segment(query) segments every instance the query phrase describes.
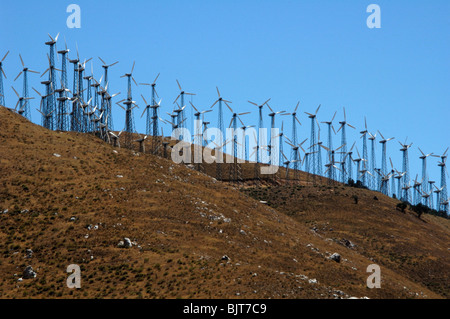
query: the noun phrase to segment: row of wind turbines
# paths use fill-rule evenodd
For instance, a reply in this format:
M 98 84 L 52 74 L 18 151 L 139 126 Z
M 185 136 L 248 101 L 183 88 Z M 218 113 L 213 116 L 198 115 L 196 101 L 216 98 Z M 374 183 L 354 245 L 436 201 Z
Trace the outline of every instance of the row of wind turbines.
M 301 169 L 314 176 L 325 176 L 331 182 L 347 183 L 354 181 L 362 186 L 414 204 L 421 203 L 435 210 L 448 212 L 449 202 L 447 195 L 446 178 L 447 173 L 446 163 L 448 147 L 440 156 L 433 153 L 426 154 L 419 148 L 422 165 L 421 177 L 417 174 L 413 181 L 410 176 L 409 161 L 409 151 L 412 145 L 399 142 L 403 160 L 401 169 L 396 169 L 390 157 L 388 166 L 387 144 L 395 138 L 385 138 L 380 131 L 373 133 L 368 131 L 366 119 L 361 133 L 362 155 L 360 153 L 356 141 L 352 144 L 347 142 L 347 129 L 357 129 L 347 121 L 345 108 L 343 108 L 343 120 L 339 122 L 339 127 L 336 132 L 333 124 L 337 111 L 329 121 L 321 121 L 327 128 L 327 142 L 326 147 L 320 137 L 321 127 L 318 119 L 319 105 L 314 112 L 304 112 L 310 120 L 310 136 L 299 143 L 297 128 L 301 124 L 298 113 L 299 101 L 292 112 L 276 111 L 269 105 L 271 98 L 260 104 L 252 101 L 247 101 L 258 108 L 258 125 L 246 125 L 240 117 L 251 112 L 236 113 L 230 105 L 231 101 L 222 97 L 218 88 L 216 88 L 218 97 L 207 110 L 201 111 L 190 100 L 189 105 L 192 109 L 195 122 L 194 135 L 187 137 L 191 141 L 205 147 L 214 143 L 214 150 L 226 152 L 226 145 L 231 142 L 231 153 L 235 158 L 240 157 L 247 161 L 253 160 L 256 164 L 267 163 L 267 158 L 273 159 L 274 140 L 279 139 L 276 161 L 268 163 L 285 167 L 284 180 L 297 180 Z M 86 65 L 92 58 L 81 60 L 76 48 L 76 58 L 70 60 L 68 56 L 70 51 L 65 43 L 65 49 L 58 51 L 56 47 L 59 35 L 44 43 L 49 46 L 48 68 L 42 73 L 41 77 L 48 73 L 48 79 L 41 82 L 45 89 L 43 94 L 32 88 L 41 98 L 39 110 L 43 127 L 54 130 L 94 133 L 103 139 L 115 144 L 130 147 L 137 142 L 142 152 L 147 139 L 151 135 L 151 153 L 160 154 L 162 146 L 166 155 L 168 142 L 164 142 L 164 134 L 162 124 L 170 125 L 172 129 L 185 128 L 189 122 L 186 112 L 186 97 L 196 95 L 184 90 L 177 79 L 177 85 L 180 91 L 173 103 L 173 110 L 166 113 L 170 119 L 163 119 L 160 114 L 161 101 L 155 87 L 160 74 L 150 83 L 137 83 L 133 76 L 135 65 L 134 61 L 130 72 L 120 76 L 127 79 L 127 97 L 116 103 L 125 113 L 125 126 L 120 132 L 114 131 L 112 100 L 121 93 L 109 94 L 108 70 L 119 62 L 108 64 L 99 57 L 104 72 L 99 80 L 95 80 L 92 67 L 90 75 L 85 75 Z M 261 135 L 253 133 L 255 147 L 246 146 L 245 138 L 239 143 L 235 135 L 232 140 L 212 141 L 206 135 L 209 123 L 204 117 L 216 107 L 218 114 L 217 127 L 221 132 L 225 132 L 224 117 L 224 106 L 232 113 L 228 127 L 246 134 L 247 129 L 256 128 L 258 133 L 264 126 L 264 110 L 267 109 L 271 129 L 276 128 L 276 115 L 290 117 L 292 132 L 290 139 L 284 132 L 284 124 L 281 125 L 281 133 L 270 137 L 266 146 Z M 29 96 L 28 83 L 28 73 L 41 74 L 28 68 L 19 53 L 22 69 L 15 78 L 14 83 L 22 74 L 23 78 L 22 96 L 12 87 L 18 99 L 14 108 L 17 113 L 31 120 L 30 100 L 35 98 Z M 137 139 L 133 110 L 140 107 L 132 97 L 132 83 L 136 86 L 150 86 L 150 104 L 142 94 L 141 97 L 145 104 L 141 117 L 145 117 L 146 133 Z M 441 173 L 439 186 L 428 177 L 427 164 L 429 157 L 439 158 L 438 165 Z M 0 61 L 0 105 L 6 106 L 2 80 L 6 76 L 2 65 L 8 55 L 9 50 Z M 73 87 L 69 90 L 68 79 L 67 62 L 73 64 Z M 377 165 L 376 141 L 381 144 L 381 167 Z M 55 53 L 61 56 L 61 67 L 57 68 L 55 62 Z M 340 142 L 338 147 L 334 147 L 334 139 L 340 132 Z M 288 146 L 290 155 L 285 153 L 283 145 Z M 326 162 L 322 163 L 323 157 L 322 151 L 326 153 Z M 239 171 L 235 162 L 234 175 Z M 304 146 L 309 138 L 309 149 Z M 255 169 L 255 176 L 260 177 Z

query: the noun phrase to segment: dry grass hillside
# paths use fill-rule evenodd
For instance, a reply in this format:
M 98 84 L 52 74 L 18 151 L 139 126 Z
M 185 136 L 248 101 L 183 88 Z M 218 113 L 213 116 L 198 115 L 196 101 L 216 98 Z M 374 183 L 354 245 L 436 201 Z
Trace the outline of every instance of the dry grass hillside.
M 121 148 L 115 148 L 88 134 L 49 131 L 0 106 L 0 298 L 324 298 L 347 298 L 351 296 L 375 298 L 449 298 L 449 220 L 425 216 L 422 221 L 409 212 L 402 214 L 395 210 L 394 201 L 378 195 L 379 201 L 372 201 L 373 193 L 363 190 L 320 187 L 275 186 L 258 189 L 247 186 L 244 191 L 182 165 L 177 165 L 166 159 Z M 382 273 L 382 289 L 366 288 L 367 265 L 379 262 Z M 66 288 L 66 267 L 76 263 L 81 266 L 82 289 Z M 31 279 L 22 279 L 24 269 L 31 265 L 37 276 Z M 118 248 L 118 242 L 129 237 L 133 243 L 132 248 Z M 336 251 L 343 257 L 340 263 L 327 258 Z M 353 249 L 341 244 L 342 237 L 357 244 Z M 356 192 L 360 199 L 358 205 L 351 203 L 350 192 Z M 34 253 L 27 257 L 27 249 Z M 268 205 L 259 201 L 268 200 Z

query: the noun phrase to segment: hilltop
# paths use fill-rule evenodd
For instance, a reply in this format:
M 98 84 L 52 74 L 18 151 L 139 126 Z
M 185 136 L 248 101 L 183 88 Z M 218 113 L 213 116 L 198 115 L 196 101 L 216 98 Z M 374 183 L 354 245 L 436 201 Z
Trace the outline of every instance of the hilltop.
M 341 186 L 313 185 L 266 184 L 258 188 L 249 183 L 240 188 L 164 158 L 112 146 L 89 134 L 49 131 L 0 106 L 0 298 L 317 298 L 347 298 L 353 296 L 375 298 L 448 298 L 450 259 L 449 254 L 450 220 L 427 215 L 420 219 L 412 212 L 401 213 L 395 209 L 396 201 L 375 192 Z M 366 266 L 378 262 L 382 272 L 382 289 L 366 288 Z M 71 264 L 81 265 L 82 288 L 78 290 L 66 288 L 66 267 Z M 29 264 L 37 274 L 34 279 L 18 280 Z M 133 242 L 132 248 L 119 248 L 118 244 L 125 236 Z M 342 258 L 339 263 L 328 258 L 332 253 L 339 253 Z M 354 204 L 352 195 L 358 196 L 359 204 Z M 32 250 L 31 258 L 27 258 L 27 248 Z

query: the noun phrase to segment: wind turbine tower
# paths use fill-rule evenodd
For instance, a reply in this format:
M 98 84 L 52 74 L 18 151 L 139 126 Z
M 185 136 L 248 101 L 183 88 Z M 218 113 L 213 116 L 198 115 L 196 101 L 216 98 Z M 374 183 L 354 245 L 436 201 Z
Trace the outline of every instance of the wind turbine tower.
M 7 78 L 5 73 L 3 69 L 3 63 L 9 53 L 9 51 L 7 51 L 7 52 L 0 61 L 0 105 L 2 106 L 6 106 L 5 104 L 5 100 L 3 82 L 3 77 L 4 75 L 5 79 Z
M 49 33 L 48 35 L 50 38 L 52 40 L 44 43 L 49 46 L 50 50 L 49 61 L 49 80 L 52 84 L 50 86 L 50 94 L 47 98 L 47 102 L 49 110 L 53 111 L 57 111 L 56 108 L 56 95 L 54 94 L 56 89 L 57 89 L 57 84 L 55 70 L 56 70 L 55 65 L 55 47 L 59 36 L 59 32 L 56 37 L 52 38 Z M 54 123 L 53 126 L 56 126 L 56 123 Z
M 328 142 L 327 146 L 328 152 L 328 158 L 331 159 L 331 154 L 333 149 L 333 145 L 332 130 L 336 136 L 336 133 L 332 124 L 333 121 L 337 113 L 337 111 L 336 111 L 333 116 L 331 120 L 332 121 L 326 121 L 320 122 L 326 124 L 328 127 Z
M 440 185 L 441 189 L 439 206 L 441 210 L 445 210 L 446 213 L 449 214 L 448 209 L 449 205 L 448 204 L 448 197 L 446 179 L 446 174 L 448 174 L 446 166 L 447 152 L 449 148 L 447 148 L 441 157 L 441 162 L 437 163 L 440 168 L 441 172 L 441 181 Z
M 287 116 L 292 116 L 292 138 L 291 142 L 293 145 L 297 145 L 298 141 L 297 136 L 297 124 L 298 122 L 301 126 L 301 123 L 297 117 L 297 112 L 299 105 L 300 102 L 298 102 L 294 110 L 294 112 L 290 113 L 284 113 L 280 115 Z M 300 170 L 299 164 L 299 162 L 301 166 L 301 162 L 299 160 L 299 156 L 298 149 L 294 150 L 294 148 L 291 148 L 290 160 L 286 162 L 288 166 L 288 169 L 291 162 L 293 165 L 294 174 L 294 178 L 295 180 L 298 173 L 299 168 Z M 281 148 L 281 144 L 280 142 L 280 146 Z
M 375 175 L 376 161 L 375 142 L 376 138 L 376 132 L 373 136 L 371 133 L 367 133 L 369 134 L 369 139 L 371 143 L 371 154 L 370 165 L 369 169 L 371 172 L 371 177 L 369 177 L 369 189 L 373 189 L 372 190 L 376 189 L 376 179 Z
M 156 97 L 160 98 L 159 97 L 156 90 L 156 82 L 160 74 L 158 74 L 152 84 L 146 83 L 140 83 L 140 85 L 144 85 L 151 86 L 151 100 L 149 108 L 150 107 L 153 111 L 151 115 L 147 110 L 146 127 L 146 134 L 149 135 L 153 136 L 153 139 L 156 139 L 156 136 L 158 136 L 158 112 L 157 112 L 159 105 L 156 100 Z
M 409 189 L 411 188 L 410 184 L 409 167 L 409 161 L 408 150 L 412 145 L 413 143 L 407 145 L 405 140 L 405 145 L 400 142 L 398 143 L 403 147 L 399 150 L 403 152 L 403 155 L 402 170 L 405 174 L 403 178 L 403 189 L 404 191 L 403 196 L 403 200 L 407 202 L 410 202 L 411 198 Z
M 134 121 L 133 114 L 133 109 L 137 106 L 132 99 L 132 88 L 131 81 L 133 81 L 137 87 L 137 84 L 132 75 L 135 66 L 135 62 L 134 62 L 130 73 L 124 74 L 121 78 L 127 77 L 127 98 L 124 104 L 126 105 L 126 109 L 121 106 L 119 101 L 117 104 L 123 108 L 126 112 L 125 127 L 124 131 L 125 135 L 125 143 L 126 147 L 131 147 L 132 143 L 132 135 L 135 131 Z
M 109 68 L 120 62 L 118 61 L 108 65 L 104 60 L 99 57 L 99 59 L 103 64 L 102 66 L 104 70 L 104 73 L 103 78 L 105 86 L 106 94 L 107 96 L 109 93 L 109 85 L 108 74 Z M 105 111 L 104 117 L 104 121 L 108 123 L 108 128 L 113 131 L 113 124 L 112 109 L 111 105 L 104 107 L 104 113 Z M 133 66 L 134 68 L 134 63 Z
M 317 144 L 316 130 L 315 125 L 317 124 L 318 127 L 320 127 L 317 118 L 317 114 L 321 106 L 322 105 L 319 105 L 314 114 L 309 113 L 305 112 L 311 120 L 311 125 L 310 146 L 310 150 L 309 155 L 312 155 L 310 159 L 308 155 L 308 165 L 312 169 L 308 172 L 314 174 L 313 177 L 315 180 L 315 175 L 318 174 L 319 170 L 319 166 L 318 153 L 319 144 Z
M 222 140 L 218 143 L 221 144 L 222 155 L 226 152 L 226 148 L 225 147 L 227 143 L 223 144 L 223 142 L 225 138 L 224 134 L 225 134 L 224 128 L 223 115 L 223 107 L 222 103 L 224 103 L 229 107 L 228 103 L 233 103 L 230 101 L 226 100 L 221 97 L 218 87 L 216 87 L 218 98 L 212 105 L 210 108 L 213 108 L 217 103 L 218 105 L 218 128 L 223 136 L 222 135 Z M 218 163 L 218 168 L 220 165 L 222 163 Z M 178 96 L 181 96 L 181 92 L 180 95 Z
M 367 140 L 367 136 L 368 132 L 367 127 L 367 122 L 365 117 L 364 119 L 365 125 L 365 129 L 359 133 L 363 135 L 361 137 L 363 140 L 363 171 L 366 171 L 368 168 L 368 162 L 369 158 L 368 157 Z M 367 177 L 365 173 L 362 177 L 362 182 L 363 186 L 368 186 Z
M 196 95 L 193 93 L 185 92 L 182 88 L 178 80 L 176 80 L 178 86 L 180 91 L 179 95 L 177 97 L 173 103 L 174 104 L 176 103 L 179 98 L 180 98 L 181 104 L 180 108 L 183 110 L 180 112 L 180 116 L 178 120 L 179 128 L 183 128 L 185 127 L 184 123 L 186 119 L 185 112 L 184 113 L 185 101 L 185 95 L 192 95 L 190 96 Z
M 22 73 L 23 73 L 23 92 L 22 96 L 24 100 L 27 100 L 29 96 L 28 85 L 28 72 L 39 74 L 39 72 L 31 70 L 27 67 L 26 67 L 20 54 L 19 55 L 20 59 L 23 69 L 16 77 L 14 80 L 15 81 L 19 78 Z M 26 118 L 31 121 L 30 103 L 29 102 L 19 106 L 19 113 L 23 115 Z
M 387 139 L 385 139 L 383 135 L 378 131 L 382 139 L 382 140 L 378 142 L 382 144 L 382 162 L 381 175 L 379 176 L 387 176 L 388 172 L 387 171 L 387 154 L 386 150 L 387 142 L 394 139 L 394 137 Z
M 355 129 L 355 127 L 350 124 L 346 122 L 346 116 L 345 107 L 343 108 L 344 116 L 344 121 L 339 122 L 341 125 L 337 132 L 341 131 L 342 129 L 341 136 L 341 145 L 343 145 L 341 156 L 341 163 L 342 167 L 341 176 L 341 182 L 345 184 L 346 183 L 348 182 L 347 178 L 347 174 L 348 174 L 345 169 L 346 164 L 345 160 L 350 161 L 350 157 L 349 156 L 346 160 L 347 149 L 346 127 L 347 126 L 351 127 L 351 128 Z M 347 165 L 348 167 L 348 162 Z
M 258 107 L 259 109 L 259 118 L 256 136 L 257 136 L 256 141 L 256 161 L 255 170 L 256 178 L 259 179 L 259 163 L 266 158 L 262 158 L 263 153 L 262 150 L 265 147 L 261 147 L 261 138 L 263 138 L 262 134 L 263 134 L 262 130 L 264 125 L 263 124 L 263 107 L 271 100 L 270 98 L 263 103 L 259 105 L 257 103 L 250 101 L 248 101 L 249 103 Z

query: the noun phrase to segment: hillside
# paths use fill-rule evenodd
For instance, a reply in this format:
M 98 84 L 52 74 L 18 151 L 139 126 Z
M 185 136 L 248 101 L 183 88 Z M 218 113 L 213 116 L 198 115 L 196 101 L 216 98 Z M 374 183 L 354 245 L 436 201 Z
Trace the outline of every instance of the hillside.
M 249 184 L 244 191 L 189 168 L 158 157 L 112 146 L 89 134 L 49 131 L 0 106 L 0 298 L 336 298 L 360 297 L 379 298 L 448 298 L 450 259 L 448 251 L 450 225 L 448 220 L 425 215 L 421 221 L 411 212 L 401 213 L 395 210 L 395 201 L 377 193 L 378 201 L 373 200 L 373 193 L 365 190 L 319 187 L 275 186 L 255 189 Z M 73 263 L 82 266 L 82 288 L 78 290 L 66 288 L 66 267 Z M 382 273 L 382 289 L 366 288 L 367 265 L 379 262 Z M 37 272 L 36 278 L 19 280 L 28 264 Z M 116 247 L 125 236 L 135 244 L 129 249 Z M 335 251 L 343 257 L 339 264 L 328 258 Z M 340 243 L 344 237 L 357 245 L 352 249 Z M 359 202 L 356 206 L 349 195 L 353 192 L 359 196 Z M 30 259 L 26 255 L 27 248 L 34 251 Z

